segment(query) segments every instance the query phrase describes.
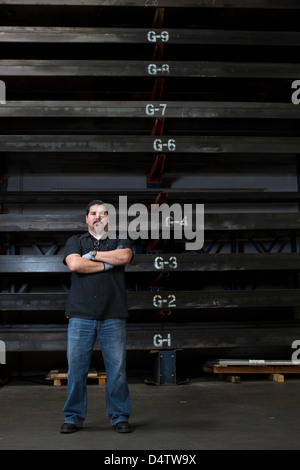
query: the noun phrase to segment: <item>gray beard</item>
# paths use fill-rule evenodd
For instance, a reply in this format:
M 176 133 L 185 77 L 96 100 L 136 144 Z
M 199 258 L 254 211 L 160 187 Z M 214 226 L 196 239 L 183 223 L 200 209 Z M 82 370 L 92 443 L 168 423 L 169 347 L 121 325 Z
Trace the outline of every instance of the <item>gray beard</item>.
M 104 229 L 103 225 L 96 225 L 98 226 L 94 227 L 94 231 L 97 235 L 101 235 L 104 231 Z

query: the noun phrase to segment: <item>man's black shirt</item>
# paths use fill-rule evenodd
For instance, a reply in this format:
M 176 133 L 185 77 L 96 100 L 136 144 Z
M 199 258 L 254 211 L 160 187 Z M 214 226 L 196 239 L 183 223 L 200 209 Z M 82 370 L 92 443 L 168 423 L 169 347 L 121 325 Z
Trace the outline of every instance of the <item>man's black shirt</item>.
M 127 294 L 125 280 L 125 266 L 117 266 L 112 269 L 102 272 L 90 274 L 80 274 L 72 271 L 71 282 L 71 288 L 68 297 L 66 308 L 66 316 L 71 317 L 77 317 L 95 320 L 102 320 L 110 318 L 124 318 L 128 317 L 127 301 Z M 116 249 L 120 246 L 132 249 L 131 242 L 127 239 L 113 239 L 107 238 L 99 241 L 93 237 L 89 232 L 82 235 L 74 235 L 66 243 L 63 263 L 69 254 L 78 254 L 82 256 L 95 249 L 98 251 L 111 251 Z

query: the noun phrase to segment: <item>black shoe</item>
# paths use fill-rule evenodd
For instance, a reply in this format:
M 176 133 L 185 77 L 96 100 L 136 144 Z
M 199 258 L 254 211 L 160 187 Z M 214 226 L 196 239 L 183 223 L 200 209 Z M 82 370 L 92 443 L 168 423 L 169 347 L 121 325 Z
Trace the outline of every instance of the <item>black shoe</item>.
M 120 422 L 115 425 L 115 430 L 120 433 L 128 433 L 132 432 L 132 430 L 130 424 L 127 422 Z
M 71 423 L 65 423 L 61 426 L 60 433 L 73 433 L 78 431 L 82 428 L 77 426 Z

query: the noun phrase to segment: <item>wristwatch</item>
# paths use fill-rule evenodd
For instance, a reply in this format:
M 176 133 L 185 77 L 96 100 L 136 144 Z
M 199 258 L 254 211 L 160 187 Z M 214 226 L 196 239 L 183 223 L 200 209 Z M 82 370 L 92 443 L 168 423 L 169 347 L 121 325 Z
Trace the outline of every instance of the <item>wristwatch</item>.
M 93 250 L 92 252 L 91 250 L 91 255 L 95 258 L 97 254 L 97 251 Z

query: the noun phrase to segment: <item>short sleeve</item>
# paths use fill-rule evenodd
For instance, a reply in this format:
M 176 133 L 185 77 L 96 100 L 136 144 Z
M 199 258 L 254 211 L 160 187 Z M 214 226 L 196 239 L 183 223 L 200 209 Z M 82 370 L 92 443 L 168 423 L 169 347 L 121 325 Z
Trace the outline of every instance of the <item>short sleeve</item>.
M 122 248 L 128 248 L 132 250 L 133 250 L 133 245 L 131 241 L 132 240 L 126 239 L 119 239 L 118 242 L 118 246 L 122 246 Z
M 131 240 L 129 239 L 119 239 L 118 242 L 118 246 L 120 246 L 124 249 L 130 249 L 132 252 L 132 256 L 131 263 L 134 257 L 134 253 L 133 244 Z
M 66 265 L 66 261 L 65 261 L 67 257 L 68 256 L 72 254 L 77 254 L 81 255 L 81 250 L 79 238 L 75 235 L 76 236 L 72 236 L 67 242 L 65 246 L 63 263 Z

